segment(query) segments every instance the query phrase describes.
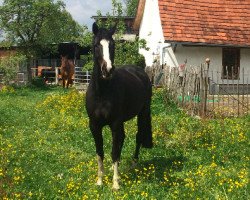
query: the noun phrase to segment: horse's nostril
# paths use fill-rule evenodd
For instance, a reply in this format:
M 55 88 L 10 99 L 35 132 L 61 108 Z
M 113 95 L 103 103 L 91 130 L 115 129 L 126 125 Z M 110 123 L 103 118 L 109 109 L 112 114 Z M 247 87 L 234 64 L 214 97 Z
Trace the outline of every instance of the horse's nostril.
M 107 73 L 107 67 L 105 66 L 104 65 L 101 69 L 103 73 Z
M 112 75 L 112 68 L 113 67 L 109 68 L 108 64 L 104 59 L 101 63 L 100 67 L 101 73 L 102 78 L 106 79 L 111 77 Z

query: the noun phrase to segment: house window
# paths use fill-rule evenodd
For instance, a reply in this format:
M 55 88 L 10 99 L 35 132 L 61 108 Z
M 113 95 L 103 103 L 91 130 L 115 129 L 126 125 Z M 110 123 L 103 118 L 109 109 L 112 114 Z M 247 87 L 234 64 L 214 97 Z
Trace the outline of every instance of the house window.
M 223 68 L 222 73 L 222 78 L 225 79 L 239 79 L 240 60 L 240 49 L 236 48 L 225 48 L 223 49 L 222 58 L 222 64 Z

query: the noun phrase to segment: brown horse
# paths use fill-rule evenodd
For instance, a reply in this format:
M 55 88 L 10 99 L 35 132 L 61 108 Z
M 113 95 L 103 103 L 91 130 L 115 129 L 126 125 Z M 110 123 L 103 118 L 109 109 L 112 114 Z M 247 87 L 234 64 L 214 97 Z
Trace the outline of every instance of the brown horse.
M 65 88 L 65 85 L 67 89 L 69 85 L 69 84 L 73 85 L 73 79 L 75 66 L 72 60 L 68 59 L 68 57 L 66 56 L 61 56 L 61 75 L 63 83 L 63 88 Z

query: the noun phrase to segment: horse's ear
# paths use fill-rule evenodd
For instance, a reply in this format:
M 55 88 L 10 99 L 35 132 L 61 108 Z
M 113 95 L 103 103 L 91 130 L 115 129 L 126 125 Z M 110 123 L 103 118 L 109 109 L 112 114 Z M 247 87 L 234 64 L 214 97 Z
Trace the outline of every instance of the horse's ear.
M 99 30 L 99 28 L 96 22 L 94 22 L 92 26 L 92 31 L 95 36 L 98 32 Z
M 117 27 L 118 22 L 116 22 L 114 26 L 110 29 L 110 33 L 112 36 L 115 32 Z

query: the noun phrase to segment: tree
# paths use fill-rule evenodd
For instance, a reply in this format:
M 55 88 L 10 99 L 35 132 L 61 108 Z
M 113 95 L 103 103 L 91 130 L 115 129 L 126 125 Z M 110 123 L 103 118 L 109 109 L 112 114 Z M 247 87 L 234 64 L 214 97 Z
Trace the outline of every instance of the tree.
M 145 40 L 142 40 L 137 37 L 134 41 L 130 41 L 120 42 L 120 38 L 124 33 L 125 29 L 125 25 L 122 16 L 124 16 L 122 4 L 120 3 L 116 0 L 112 0 L 113 11 L 112 16 L 108 13 L 106 14 L 109 18 L 106 23 L 102 26 L 110 27 L 117 23 L 116 40 L 117 40 L 116 44 L 115 61 L 115 65 L 134 64 L 143 67 L 145 67 L 145 61 L 144 57 L 140 54 L 139 53 L 139 48 L 142 48 L 147 49 Z M 132 8 L 136 8 L 135 9 L 136 12 L 137 4 L 138 0 L 126 0 L 127 4 L 126 3 L 127 9 L 130 8 L 132 12 Z M 100 12 L 99 15 L 101 15 Z
M 117 25 L 117 29 L 115 35 L 116 44 L 115 57 L 115 65 L 118 66 L 126 64 L 133 64 L 144 67 L 145 63 L 145 59 L 144 58 L 140 53 L 139 55 L 139 48 L 142 48 L 147 49 L 145 40 L 142 40 L 137 37 L 134 41 L 129 41 L 121 42 L 120 38 L 124 33 L 125 29 L 125 25 L 122 16 L 124 16 L 124 10 L 121 2 L 117 0 L 112 0 L 112 13 L 106 13 L 107 19 L 108 20 L 103 21 L 101 20 L 102 14 L 100 11 L 97 11 L 97 15 L 101 18 L 97 22 L 99 27 L 104 27 L 108 28 L 108 29 L 116 24 Z M 86 33 L 82 40 L 81 45 L 86 44 L 84 45 L 91 46 L 92 44 L 92 33 L 88 32 L 86 32 Z M 87 62 L 84 66 L 85 71 L 86 70 L 91 70 L 93 67 L 92 53 L 90 52 L 91 53 L 83 58 L 87 60 Z
M 125 12 L 127 16 L 135 16 L 136 14 L 138 2 L 138 0 L 123 0 L 125 1 L 126 9 L 125 7 Z
M 71 15 L 67 12 L 65 8 L 65 4 L 61 1 L 45 0 L 42 1 L 38 0 L 4 0 L 3 4 L 0 8 L 0 26 L 6 34 L 7 38 L 11 41 L 21 49 L 28 59 L 38 56 L 42 52 L 41 50 L 52 46 L 51 44 L 55 43 L 57 44 L 64 41 L 72 41 L 82 33 L 82 27 L 76 22 L 72 19 Z M 29 81 L 31 79 L 31 66 L 28 66 Z

